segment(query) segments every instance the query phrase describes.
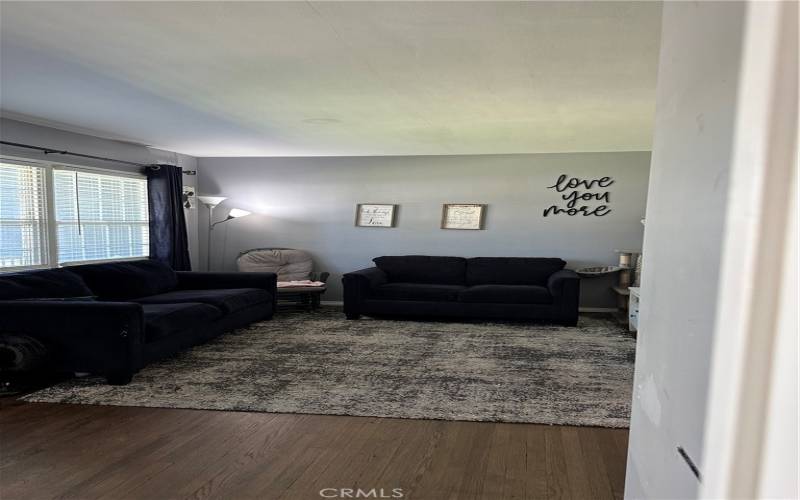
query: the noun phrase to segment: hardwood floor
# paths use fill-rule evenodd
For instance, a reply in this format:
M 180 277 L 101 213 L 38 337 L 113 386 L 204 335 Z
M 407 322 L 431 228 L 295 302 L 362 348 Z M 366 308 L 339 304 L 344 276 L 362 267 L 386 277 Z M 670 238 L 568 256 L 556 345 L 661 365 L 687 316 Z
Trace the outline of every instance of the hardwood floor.
M 52 498 L 165 499 L 169 498 L 272 499 L 321 499 L 342 489 L 359 489 L 389 498 L 397 487 L 406 499 L 591 499 L 622 498 L 628 430 L 536 425 L 387 419 L 356 417 L 231 412 L 29 403 L 0 404 L 0 496 L 3 500 Z

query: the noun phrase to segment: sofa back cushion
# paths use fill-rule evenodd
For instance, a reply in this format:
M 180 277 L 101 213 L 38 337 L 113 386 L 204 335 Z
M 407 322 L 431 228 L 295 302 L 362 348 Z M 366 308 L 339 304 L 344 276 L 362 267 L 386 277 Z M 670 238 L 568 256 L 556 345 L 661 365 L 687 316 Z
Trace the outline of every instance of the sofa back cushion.
M 465 285 L 466 259 L 459 257 L 449 257 L 410 255 L 408 256 L 384 256 L 373 259 L 377 267 L 387 274 L 388 281 L 393 282 Z
M 81 278 L 63 269 L 50 269 L 6 274 L 0 274 L 0 300 L 38 299 L 90 298 L 95 295 Z
M 549 276 L 565 267 L 566 262 L 558 258 L 501 257 L 479 257 L 467 259 L 466 268 L 466 284 L 470 286 L 494 284 L 507 285 L 527 285 L 546 286 Z
M 177 287 L 177 276 L 174 270 L 165 264 L 154 260 L 140 260 L 142 261 L 116 262 L 76 266 L 68 268 L 70 272 L 74 273 L 81 277 L 96 295 L 103 300 L 113 300 L 122 301 L 167 292 Z

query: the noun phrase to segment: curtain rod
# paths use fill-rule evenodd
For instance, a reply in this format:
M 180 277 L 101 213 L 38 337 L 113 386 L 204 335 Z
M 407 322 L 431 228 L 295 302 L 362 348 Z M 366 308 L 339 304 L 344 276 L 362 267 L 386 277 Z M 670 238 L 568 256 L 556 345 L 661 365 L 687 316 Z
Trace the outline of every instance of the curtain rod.
M 131 165 L 145 168 L 155 166 L 152 164 L 146 164 L 110 158 L 71 152 L 64 150 L 60 150 L 49 148 L 13 142 L 4 141 L 0 141 L 0 144 L 10 146 L 37 150 L 43 152 L 45 155 L 50 154 L 58 154 L 105 161 Z M 184 174 L 189 175 L 195 175 L 197 171 L 183 171 Z

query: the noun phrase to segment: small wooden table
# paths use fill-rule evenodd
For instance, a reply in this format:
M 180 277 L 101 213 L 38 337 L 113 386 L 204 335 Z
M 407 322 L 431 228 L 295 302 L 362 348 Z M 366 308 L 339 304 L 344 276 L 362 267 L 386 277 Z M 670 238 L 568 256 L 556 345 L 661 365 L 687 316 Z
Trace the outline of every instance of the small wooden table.
M 278 300 L 286 302 L 293 302 L 297 305 L 305 307 L 309 310 L 317 309 L 320 306 L 321 296 L 327 289 L 326 285 L 320 286 L 296 287 L 287 287 L 277 288 Z

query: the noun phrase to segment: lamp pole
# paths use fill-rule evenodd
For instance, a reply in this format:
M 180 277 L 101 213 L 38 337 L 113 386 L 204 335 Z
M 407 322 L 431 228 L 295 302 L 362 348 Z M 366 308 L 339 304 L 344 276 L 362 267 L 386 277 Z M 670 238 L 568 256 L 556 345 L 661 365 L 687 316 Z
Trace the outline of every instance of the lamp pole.
M 198 200 L 206 206 L 209 210 L 207 242 L 206 267 L 206 271 L 211 271 L 212 230 L 214 225 L 213 220 L 213 216 L 214 208 L 227 198 L 226 197 L 212 196 L 198 196 Z
M 207 244 L 206 265 L 206 270 L 211 272 L 212 231 L 216 225 L 238 218 L 250 215 L 249 211 L 237 208 L 232 208 L 229 212 L 226 218 L 216 222 L 213 219 L 214 208 L 227 198 L 223 197 L 200 196 L 198 198 L 202 203 L 208 207 L 209 211 Z
M 207 242 L 206 268 L 207 273 L 211 271 L 211 259 L 212 237 L 212 232 L 214 227 L 213 220 L 213 215 L 214 209 L 217 205 L 209 205 L 208 233 Z

